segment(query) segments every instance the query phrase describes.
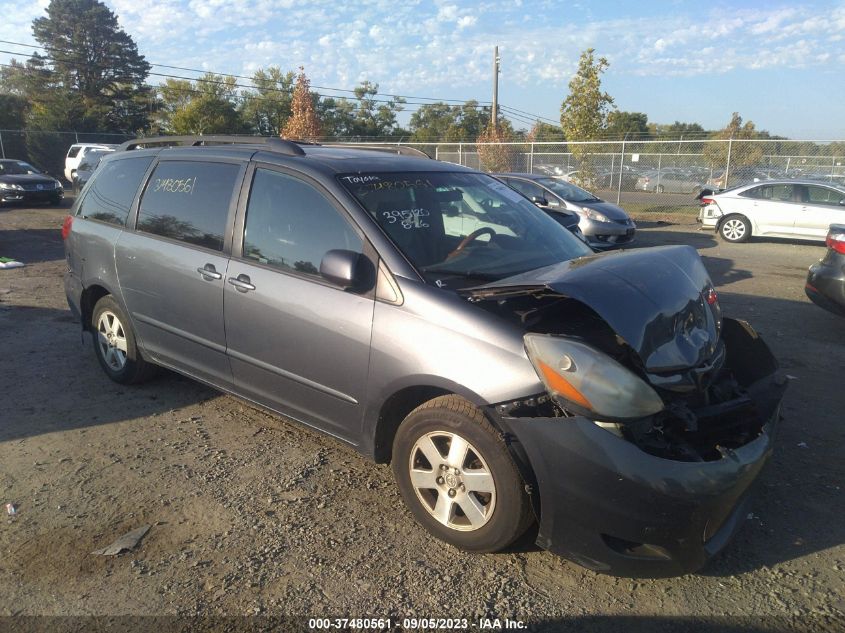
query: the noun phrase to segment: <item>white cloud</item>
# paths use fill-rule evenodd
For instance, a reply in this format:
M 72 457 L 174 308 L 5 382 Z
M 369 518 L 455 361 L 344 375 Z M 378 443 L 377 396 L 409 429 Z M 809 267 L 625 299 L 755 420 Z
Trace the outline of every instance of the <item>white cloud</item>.
M 149 61 L 246 75 L 271 64 L 292 70 L 303 64 L 315 85 L 350 88 L 363 77 L 380 83 L 383 90 L 422 95 L 454 94 L 465 87 L 467 99 L 489 82 L 492 45 L 500 46 L 503 85 L 523 88 L 558 86 L 564 92 L 582 51 L 590 45 L 612 62 L 608 74 L 651 76 L 712 76 L 734 68 L 745 69 L 816 67 L 827 69 L 845 59 L 845 6 L 826 8 L 804 4 L 726 11 L 723 6 L 640 18 L 634 9 L 618 17 L 584 20 L 583 15 L 597 15 L 599 10 L 555 2 L 525 3 L 529 10 L 512 0 L 401 2 L 394 0 L 360 0 L 356 4 L 319 0 L 106 0 Z M 42 14 L 48 0 L 22 0 L 0 21 L 0 39 L 32 41 L 29 32 L 32 19 Z
M 468 15 L 460 17 L 457 21 L 457 25 L 458 29 L 464 29 L 474 25 L 477 23 L 477 16 Z

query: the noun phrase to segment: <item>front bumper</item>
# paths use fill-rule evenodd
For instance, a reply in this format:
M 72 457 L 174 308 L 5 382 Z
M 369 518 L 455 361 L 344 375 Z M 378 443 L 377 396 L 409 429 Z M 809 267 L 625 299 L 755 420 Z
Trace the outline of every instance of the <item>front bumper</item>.
M 845 256 L 834 253 L 828 253 L 824 259 L 810 267 L 805 286 L 805 293 L 816 305 L 837 315 L 845 316 Z
M 632 222 L 629 224 L 624 224 L 613 222 L 598 222 L 582 216 L 579 225 L 585 237 L 588 244 L 595 249 L 608 249 L 630 244 L 634 242 L 636 233 L 636 225 Z
M 721 457 L 704 461 L 684 461 L 645 451 L 632 441 L 600 427 L 586 417 L 508 417 L 491 408 L 490 414 L 513 441 L 512 448 L 528 484 L 537 486 L 539 499 L 534 495 L 535 510 L 539 515 L 538 545 L 590 569 L 619 576 L 651 577 L 674 576 L 696 571 L 727 545 L 746 517 L 750 490 L 772 451 L 773 436 L 780 417 L 780 405 L 787 383 L 766 345 L 750 327 L 726 318 L 723 322 L 723 337 L 734 365 L 733 370 L 750 403 L 750 407 L 716 413 L 715 427 L 732 420 L 742 424 L 752 421 L 759 432 L 742 445 L 720 440 L 716 445 Z
M 0 192 L 0 202 L 7 203 L 35 204 L 52 203 L 57 204 L 63 200 L 64 193 L 63 189 L 55 189 L 38 191 L 18 190 L 12 190 L 2 189 Z
M 523 447 L 531 463 L 540 492 L 540 526 L 537 542 L 541 547 L 595 571 L 622 576 L 645 577 L 675 576 L 696 571 L 725 547 L 744 520 L 749 489 L 771 454 L 773 421 L 760 437 L 716 462 L 678 462 L 649 455 L 627 441 L 617 437 L 584 418 L 572 418 L 503 418 L 504 422 Z

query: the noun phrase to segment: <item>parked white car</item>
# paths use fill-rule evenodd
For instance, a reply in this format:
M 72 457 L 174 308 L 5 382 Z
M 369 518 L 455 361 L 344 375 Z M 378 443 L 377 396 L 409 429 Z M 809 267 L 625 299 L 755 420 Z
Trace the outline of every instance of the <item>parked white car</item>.
M 804 180 L 770 180 L 763 182 L 748 184 L 715 194 L 702 196 L 701 201 L 702 206 L 698 219 L 704 229 L 717 230 L 727 242 L 746 242 L 752 235 L 824 241 L 830 224 L 845 223 L 845 187 Z
M 75 173 L 81 161 L 87 153 L 93 150 L 114 150 L 119 145 L 113 144 L 78 143 L 71 145 L 68 151 L 65 162 L 64 175 L 67 180 L 73 183 Z

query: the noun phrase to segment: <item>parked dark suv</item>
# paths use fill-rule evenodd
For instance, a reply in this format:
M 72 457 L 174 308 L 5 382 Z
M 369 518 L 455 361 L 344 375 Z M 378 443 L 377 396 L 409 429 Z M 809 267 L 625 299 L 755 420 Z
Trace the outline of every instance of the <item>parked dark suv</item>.
M 337 149 L 278 139 L 180 138 L 137 139 L 104 158 L 63 226 L 69 268 L 65 280 L 68 302 L 92 338 L 102 370 L 117 383 L 134 383 L 150 377 L 155 366 L 165 366 L 336 437 L 378 462 L 391 462 L 403 498 L 417 520 L 434 535 L 465 550 L 500 551 L 539 520 L 538 544 L 592 569 L 622 575 L 667 575 L 696 570 L 725 545 L 745 518 L 749 490 L 768 457 L 786 383 L 767 347 L 748 323 L 722 317 L 716 292 L 694 248 L 679 246 L 597 254 L 518 193 L 488 175 L 448 163 L 363 149 Z

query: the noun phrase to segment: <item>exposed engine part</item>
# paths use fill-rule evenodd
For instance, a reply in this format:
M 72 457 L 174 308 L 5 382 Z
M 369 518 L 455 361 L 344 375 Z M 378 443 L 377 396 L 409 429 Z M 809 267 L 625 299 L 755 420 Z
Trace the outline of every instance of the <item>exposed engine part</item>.
M 744 322 L 724 318 L 719 340 L 712 346 L 713 354 L 699 365 L 678 371 L 655 374 L 646 372 L 638 355 L 596 312 L 582 303 L 545 290 L 528 295 L 513 296 L 479 303 L 503 318 L 518 322 L 526 331 L 564 336 L 583 341 L 619 362 L 648 382 L 659 394 L 667 406 L 660 414 L 619 424 L 593 420 L 602 428 L 631 442 L 645 452 L 667 459 L 682 461 L 714 461 L 759 437 L 772 414 L 769 404 L 778 400 L 768 392 L 779 393 L 785 388 L 778 380 L 777 364 L 754 330 Z M 515 417 L 570 417 L 574 415 L 558 402 L 543 396 L 497 405 L 500 414 Z M 748 393 L 753 384 L 754 394 Z

